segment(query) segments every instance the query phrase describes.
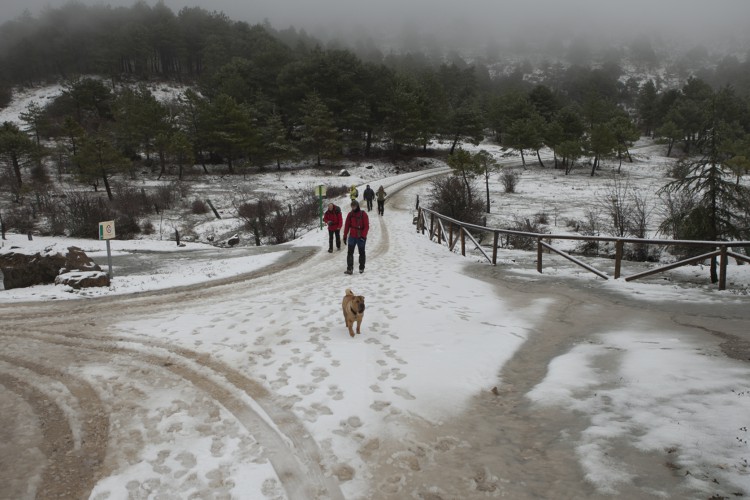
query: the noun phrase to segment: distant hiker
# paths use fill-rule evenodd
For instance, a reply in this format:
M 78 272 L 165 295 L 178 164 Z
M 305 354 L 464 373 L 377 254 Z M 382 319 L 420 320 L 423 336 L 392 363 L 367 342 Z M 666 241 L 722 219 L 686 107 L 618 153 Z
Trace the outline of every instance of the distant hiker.
M 387 194 L 384 189 L 382 185 L 378 188 L 376 195 L 377 197 L 378 213 L 380 216 L 384 215 L 384 202 L 386 198 Z
M 352 185 L 350 189 L 350 194 L 349 192 L 350 198 L 353 201 L 357 200 L 357 199 L 359 195 L 358 191 L 355 185 Z
M 324 214 L 323 221 L 327 224 L 329 239 L 329 247 L 328 252 L 333 253 L 333 242 L 335 236 L 335 241 L 337 250 L 341 249 L 340 233 L 343 223 L 342 213 L 340 207 L 332 203 L 328 203 L 328 208 Z
M 365 200 L 367 204 L 367 210 L 368 212 L 372 210 L 372 202 L 375 197 L 375 192 L 371 189 L 370 185 L 367 185 L 365 191 L 364 189 L 363 197 Z
M 347 243 L 347 268 L 345 273 L 351 275 L 353 272 L 354 248 L 357 247 L 359 256 L 359 272 L 364 273 L 366 259 L 365 248 L 366 240 L 369 229 L 369 219 L 367 213 L 360 209 L 359 203 L 355 200 L 351 201 L 351 210 L 347 215 L 344 227 L 344 239 Z

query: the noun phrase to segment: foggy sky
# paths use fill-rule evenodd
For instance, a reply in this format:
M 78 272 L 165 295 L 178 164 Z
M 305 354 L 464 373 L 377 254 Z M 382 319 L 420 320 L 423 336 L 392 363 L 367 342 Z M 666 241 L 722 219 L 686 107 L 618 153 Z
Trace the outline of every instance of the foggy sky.
M 411 26 L 424 32 L 449 30 L 453 33 L 485 34 L 489 37 L 520 33 L 528 36 L 537 32 L 543 36 L 551 31 L 573 35 L 604 33 L 635 36 L 661 33 L 699 40 L 715 35 L 719 36 L 736 35 L 746 40 L 750 23 L 750 0 L 162 0 L 175 13 L 185 6 L 198 6 L 210 11 L 224 11 L 231 19 L 258 23 L 267 18 L 274 28 L 283 29 L 291 25 L 314 32 L 349 32 L 354 29 L 373 34 L 402 31 L 404 26 Z M 0 0 L 0 22 L 18 18 L 26 8 L 35 16 L 46 6 L 60 7 L 70 0 Z M 108 4 L 114 6 L 132 6 L 134 0 L 77 0 L 85 4 Z M 150 6 L 157 0 L 147 0 Z

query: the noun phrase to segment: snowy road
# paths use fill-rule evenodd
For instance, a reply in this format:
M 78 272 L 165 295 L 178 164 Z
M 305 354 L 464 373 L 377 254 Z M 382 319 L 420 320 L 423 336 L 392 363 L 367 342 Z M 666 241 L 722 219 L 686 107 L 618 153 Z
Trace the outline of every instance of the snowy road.
M 626 329 L 649 334 L 648 341 L 637 340 L 659 354 L 684 350 L 707 364 L 719 384 L 697 393 L 702 399 L 730 387 L 750 387 L 750 372 L 745 361 L 728 360 L 723 353 L 747 360 L 747 312 L 743 302 L 694 304 L 642 301 L 621 295 L 596 281 L 579 282 L 548 276 L 532 277 L 456 256 L 415 233 L 411 221 L 420 174 L 407 174 L 389 182 L 385 218 L 372 215 L 365 275 L 344 276 L 344 253 L 326 253 L 327 236 L 317 230 L 297 240 L 273 265 L 234 279 L 128 296 L 1 306 L 0 361 L 0 470 L 1 498 L 235 498 L 346 499 L 603 498 L 696 498 L 737 493 L 743 486 L 725 479 L 721 470 L 669 446 L 654 450 L 638 439 L 646 433 L 639 427 L 627 435 L 604 436 L 602 415 L 623 426 L 635 417 L 617 412 L 617 390 L 628 384 L 618 377 L 628 346 L 608 344 L 607 332 Z M 600 350 L 577 368 L 591 367 L 600 378 L 569 389 L 578 399 L 597 398 L 597 416 L 568 406 L 549 389 L 549 375 L 571 353 L 594 347 Z M 340 300 L 347 286 L 368 299 L 362 336 L 350 339 L 341 319 Z M 680 407 L 678 396 L 651 404 L 648 391 L 629 398 L 624 405 Z M 718 411 L 727 415 L 730 406 L 723 401 Z M 686 444 L 705 437 L 685 435 Z M 693 424 L 686 414 L 683 429 Z

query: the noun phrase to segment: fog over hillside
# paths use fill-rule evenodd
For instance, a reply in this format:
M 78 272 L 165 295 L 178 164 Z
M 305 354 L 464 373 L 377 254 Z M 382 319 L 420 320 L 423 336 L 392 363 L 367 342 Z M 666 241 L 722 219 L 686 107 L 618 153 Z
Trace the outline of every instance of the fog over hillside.
M 745 28 L 750 17 L 750 3 L 746 0 L 719 0 L 712 2 L 697 0 L 537 0 L 466 0 L 459 2 L 438 0 L 273 0 L 163 0 L 164 4 L 175 12 L 186 6 L 197 6 L 210 11 L 222 11 L 232 19 L 256 23 L 267 20 L 278 30 L 292 25 L 324 38 L 370 35 L 375 39 L 412 34 L 430 35 L 445 40 L 469 41 L 504 40 L 521 36 L 525 39 L 539 38 L 606 35 L 626 39 L 648 35 L 668 39 L 675 38 L 687 44 L 715 41 L 746 47 L 748 34 Z M 4 0 L 0 15 L 0 21 L 16 19 L 26 10 L 37 16 L 46 7 L 58 8 L 71 0 Z M 133 0 L 77 0 L 89 5 L 133 6 Z

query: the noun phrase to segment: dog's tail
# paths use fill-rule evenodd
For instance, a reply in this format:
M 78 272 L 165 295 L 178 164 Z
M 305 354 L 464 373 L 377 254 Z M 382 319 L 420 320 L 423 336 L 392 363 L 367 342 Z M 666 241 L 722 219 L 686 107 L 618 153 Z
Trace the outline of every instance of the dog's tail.
M 346 295 L 354 295 L 354 293 L 350 290 L 352 289 L 347 288 L 345 292 Z

